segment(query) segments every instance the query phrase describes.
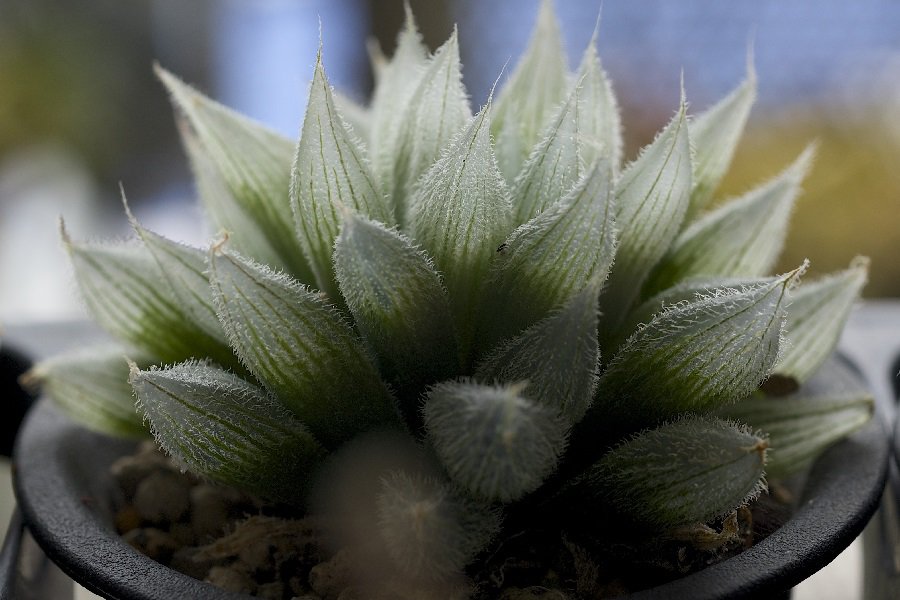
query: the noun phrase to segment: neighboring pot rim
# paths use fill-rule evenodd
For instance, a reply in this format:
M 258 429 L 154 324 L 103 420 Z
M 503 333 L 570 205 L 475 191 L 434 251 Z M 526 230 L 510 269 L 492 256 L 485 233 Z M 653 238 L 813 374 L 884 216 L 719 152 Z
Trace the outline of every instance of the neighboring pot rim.
M 71 421 L 43 398 L 33 408 L 20 431 L 14 454 L 14 485 L 19 507 L 32 534 L 47 555 L 78 583 L 101 596 L 122 600 L 168 600 L 179 597 L 201 600 L 245 600 L 248 596 L 225 591 L 164 566 L 132 549 L 113 529 L 109 500 L 113 494 L 107 468 L 117 457 L 134 449 L 133 442 L 118 440 L 86 430 Z M 833 560 L 862 530 L 879 504 L 886 477 L 890 440 L 884 424 L 874 417 L 866 427 L 827 450 L 813 465 L 797 507 L 789 521 L 760 542 L 740 554 L 675 581 L 627 596 L 634 600 L 689 597 L 699 599 L 760 597 L 789 589 Z

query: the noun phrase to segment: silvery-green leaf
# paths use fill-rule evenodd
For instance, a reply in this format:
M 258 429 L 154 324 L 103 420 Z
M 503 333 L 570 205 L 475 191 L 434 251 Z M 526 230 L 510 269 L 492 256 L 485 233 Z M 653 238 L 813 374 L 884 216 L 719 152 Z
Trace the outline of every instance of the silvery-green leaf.
M 110 344 L 84 348 L 50 357 L 35 364 L 22 378 L 22 384 L 27 388 L 38 388 L 72 419 L 91 429 L 115 436 L 132 437 L 148 436 L 149 432 L 144 425 L 142 416 L 136 411 L 133 392 L 128 380 L 129 370 L 126 355 L 135 360 L 145 368 L 154 362 L 152 358 L 118 345 Z
M 499 516 L 487 506 L 459 494 L 449 485 L 435 479 L 408 475 L 402 472 L 395 472 L 382 479 L 380 492 L 377 499 L 380 531 L 389 555 L 406 576 L 421 580 L 441 581 L 461 574 L 465 566 L 488 544 L 499 529 Z
M 115 337 L 163 361 L 180 361 L 191 357 L 198 358 L 211 357 L 227 365 L 234 359 L 228 346 L 206 332 L 197 323 L 175 294 L 169 281 L 152 254 L 145 245 L 138 243 L 97 243 L 72 241 L 63 229 L 63 239 L 71 259 L 76 280 L 86 307 L 97 323 Z
M 393 190 L 398 221 L 405 224 L 408 207 L 407 203 L 420 177 L 431 167 L 454 136 L 471 121 L 471 113 L 462 79 L 457 34 L 455 29 L 446 43 L 439 48 L 430 59 L 415 90 L 410 98 L 402 123 L 397 143 L 393 174 L 394 180 Z
M 371 133 L 369 140 L 374 171 L 383 189 L 389 192 L 393 192 L 394 172 L 394 162 L 398 151 L 400 131 L 403 123 L 408 117 L 407 106 L 420 81 L 428 59 L 428 52 L 416 27 L 413 16 L 407 3 L 405 24 L 398 36 L 396 50 L 392 58 L 376 71 L 376 80 L 371 107 L 372 120 Z
M 588 166 L 593 165 L 599 158 L 605 158 L 611 166 L 613 173 L 618 173 L 622 159 L 622 125 L 617 102 L 609 79 L 601 64 L 596 50 L 596 33 L 584 53 L 581 64 L 576 74 L 576 80 L 581 89 L 578 98 L 578 128 L 576 140 L 581 161 Z
M 232 194 L 217 167 L 206 153 L 196 134 L 183 116 L 179 115 L 177 119 L 178 130 L 191 166 L 197 193 L 205 215 L 213 226 L 222 231 L 228 231 L 232 242 L 235 248 L 261 262 L 275 266 L 285 268 L 280 257 L 257 222 L 246 217 L 240 203 Z M 307 268 L 307 281 L 313 281 L 312 271 Z
M 691 219 L 708 206 L 716 188 L 727 171 L 743 131 L 756 96 L 756 75 L 751 58 L 748 62 L 748 71 L 746 79 L 727 96 L 692 120 L 689 126 L 691 138 L 695 151 L 693 165 L 693 188 L 686 221 Z
M 591 278 L 605 280 L 616 252 L 616 228 L 613 218 L 614 209 L 609 182 L 608 162 L 601 161 L 560 201 L 512 233 L 493 257 L 487 288 L 489 298 L 486 302 L 478 341 L 481 351 L 491 350 L 494 344 L 519 332 L 538 321 L 584 287 Z
M 182 309 L 187 313 L 196 325 L 211 337 L 217 340 L 224 346 L 228 346 L 228 341 L 216 315 L 207 271 L 207 252 L 176 242 L 145 228 L 135 219 L 126 206 L 126 210 L 134 230 L 156 261 L 174 295 L 178 300 Z
M 336 110 L 331 90 L 325 75 L 320 52 L 316 63 L 305 117 L 293 167 L 290 193 L 297 233 L 307 259 L 315 274 L 318 288 L 329 296 L 333 302 L 340 302 L 340 297 L 334 277 L 332 257 L 334 241 L 339 233 L 342 212 L 352 210 L 388 224 L 393 223 L 393 215 L 387 199 L 382 195 L 369 171 L 368 165 L 358 144 L 351 136 Z
M 767 441 L 746 427 L 709 417 L 689 417 L 638 434 L 610 451 L 587 472 L 586 481 L 591 490 L 620 513 L 653 530 L 666 529 L 693 522 L 706 522 L 723 515 L 755 498 L 765 487 L 763 472 L 766 461 Z
M 705 297 L 724 289 L 739 289 L 764 284 L 768 278 L 699 277 L 685 280 L 656 294 L 629 312 L 620 329 L 620 337 L 610 340 L 609 349 L 617 349 L 629 336 L 643 325 L 648 323 L 656 316 L 671 307 Z
M 523 164 L 537 142 L 551 112 L 566 96 L 568 70 L 566 56 L 562 45 L 559 25 L 554 13 L 552 1 L 543 0 L 534 30 L 525 53 L 501 91 L 497 101 L 497 110 L 492 129 L 497 141 L 497 152 L 501 170 L 507 181 L 512 182 L 519 173 Z
M 556 412 L 523 396 L 521 384 L 508 386 L 487 386 L 469 382 L 445 382 L 434 387 L 428 392 L 424 405 L 424 417 L 429 439 L 452 480 L 474 497 L 505 502 L 511 502 L 536 489 L 554 469 L 564 449 L 566 437 L 566 425 Z
M 467 127 L 456 136 L 442 156 L 422 178 L 410 206 L 413 237 L 433 259 L 447 289 L 458 330 L 461 355 L 464 363 L 472 345 L 477 311 L 491 258 L 510 230 L 511 211 L 508 188 L 497 167 L 490 141 L 490 101 Z
M 419 394 L 423 387 L 450 377 L 458 372 L 456 341 L 448 299 L 431 261 L 404 236 L 377 223 L 355 215 L 347 215 L 335 246 L 335 268 L 341 291 L 353 316 L 358 329 L 377 357 L 383 374 L 402 391 L 412 390 L 411 405 L 403 408 L 415 415 L 418 409 Z
M 328 447 L 332 447 L 357 433 L 380 425 L 389 426 L 397 423 L 397 416 L 390 396 L 365 350 L 337 309 L 329 305 L 315 292 L 299 284 L 288 276 L 227 251 L 219 245 L 213 249 L 210 258 L 210 277 L 218 315 L 236 353 L 250 371 Z
M 771 478 L 782 478 L 797 472 L 829 446 L 857 430 L 867 423 L 874 410 L 874 399 L 868 394 L 804 397 L 799 396 L 779 397 L 755 396 L 716 411 L 719 416 L 748 424 L 752 428 L 762 430 L 768 436 L 770 447 L 765 473 Z
M 626 167 L 617 183 L 615 194 L 616 222 L 619 233 L 619 243 L 616 255 L 616 263 L 601 301 L 605 327 L 610 330 L 618 326 L 636 299 L 647 276 L 656 263 L 663 257 L 678 233 L 689 201 L 691 184 L 690 146 L 686 121 L 686 104 L 682 96 L 681 107 L 672 120 L 650 145 L 645 148 L 637 159 Z
M 645 294 L 657 292 L 684 279 L 703 276 L 756 277 L 769 273 L 780 253 L 787 231 L 789 218 L 802 181 L 809 168 L 815 149 L 810 145 L 795 162 L 774 179 L 719 207 L 688 226 L 679 236 L 653 273 L 645 286 Z
M 208 98 L 158 66 L 156 72 L 172 96 L 173 102 L 185 118 L 181 125 L 193 134 L 185 143 L 190 154 L 195 155 L 192 162 L 201 169 L 198 174 L 201 196 L 215 219 L 226 217 L 227 221 L 216 222 L 218 226 L 237 233 L 236 238 L 265 253 L 267 245 L 278 256 L 268 264 L 285 268 L 301 281 L 312 282 L 312 275 L 294 231 L 289 195 L 291 164 L 295 144 L 280 135 Z M 227 192 L 223 197 L 213 195 L 218 189 Z M 260 260 L 269 260 L 267 255 L 254 256 Z M 266 244 L 259 244 L 260 235 L 265 238 Z M 221 201 L 225 206 L 215 207 Z
M 302 504 L 312 471 L 323 456 L 323 449 L 302 423 L 261 389 L 231 373 L 206 364 L 191 361 L 163 369 L 141 370 L 134 364 L 129 378 L 137 399 L 138 409 L 148 418 L 154 436 L 161 447 L 189 470 L 202 476 L 284 502 Z
M 372 116 L 370 110 L 361 105 L 346 95 L 334 89 L 332 92 L 337 113 L 342 116 L 343 120 L 351 135 L 356 138 L 367 144 L 371 136 Z
M 559 106 L 549 124 L 543 131 L 540 141 L 536 144 L 511 188 L 511 195 L 514 201 L 515 223 L 520 224 L 527 222 L 566 196 L 578 180 L 583 175 L 577 145 L 574 141 L 578 134 L 580 110 L 579 105 L 580 86 L 576 85 L 564 102 Z
M 686 412 L 706 411 L 743 398 L 753 392 L 769 374 L 777 361 L 787 302 L 787 289 L 805 269 L 805 265 L 782 276 L 770 278 L 764 283 L 739 289 L 724 288 L 707 297 L 671 307 L 636 332 L 627 340 L 600 379 L 595 404 L 613 419 L 622 422 L 623 426 L 664 420 Z
M 597 340 L 599 281 L 595 279 L 557 310 L 493 352 L 478 365 L 475 378 L 483 382 L 513 383 L 528 380 L 528 386 L 522 391 L 523 395 L 562 415 L 570 425 L 581 420 L 590 404 L 596 386 L 599 351 Z
M 851 310 L 867 280 L 869 262 L 867 258 L 859 257 L 853 261 L 848 269 L 816 281 L 798 286 L 792 293 L 785 328 L 785 344 L 781 358 L 775 369 L 776 374 L 791 378 L 803 384 L 832 352 L 839 339 Z

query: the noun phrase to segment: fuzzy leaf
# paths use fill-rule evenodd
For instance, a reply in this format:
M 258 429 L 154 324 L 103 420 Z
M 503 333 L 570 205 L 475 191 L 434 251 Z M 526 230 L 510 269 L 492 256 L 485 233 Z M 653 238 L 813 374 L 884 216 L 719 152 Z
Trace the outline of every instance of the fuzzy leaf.
M 411 206 L 414 237 L 433 259 L 447 289 L 458 330 L 461 354 L 464 363 L 472 344 L 478 303 L 481 297 L 491 257 L 510 229 L 511 210 L 508 189 L 497 167 L 490 143 L 489 122 L 490 102 L 454 140 L 443 155 L 422 178 Z
M 559 106 L 548 126 L 544 129 L 540 140 L 531 152 L 520 173 L 512 185 L 512 197 L 515 203 L 514 208 L 516 212 L 514 222 L 518 225 L 530 220 L 566 196 L 582 175 L 577 146 L 573 141 L 577 138 L 578 128 L 580 86 L 576 86 L 571 92 L 565 102 Z
M 497 152 L 500 169 L 508 182 L 512 182 L 519 173 L 523 164 L 537 142 L 553 110 L 566 96 L 568 70 L 566 56 L 562 45 L 559 25 L 550 0 L 543 0 L 534 30 L 524 54 L 499 95 L 492 130 L 497 142 Z
M 499 528 L 499 519 L 496 513 L 484 505 L 459 495 L 448 485 L 434 479 L 409 476 L 402 472 L 395 472 L 382 479 L 381 491 L 378 497 L 379 528 L 390 556 L 406 575 L 419 580 L 446 580 L 461 573 L 466 565 L 488 544 Z
M 848 269 L 817 281 L 799 286 L 792 294 L 786 324 L 785 348 L 781 358 L 775 369 L 776 374 L 793 379 L 800 383 L 806 382 L 832 352 L 840 337 L 851 310 L 867 280 L 869 260 L 860 256 L 853 261 Z
M 874 399 L 868 394 L 838 396 L 812 397 L 791 396 L 782 398 L 764 397 L 752 397 L 717 411 L 719 416 L 745 423 L 754 428 L 764 431 L 769 436 L 770 448 L 766 469 L 767 475 L 772 478 L 782 478 L 797 472 L 828 447 L 859 429 L 869 421 L 874 409 Z
M 96 322 L 113 336 L 162 361 L 174 362 L 192 358 L 213 357 L 227 364 L 234 359 L 229 347 L 203 330 L 175 294 L 169 281 L 146 246 L 136 243 L 104 244 L 72 241 L 63 228 L 63 240 L 71 258 L 76 280 L 88 310 Z
M 445 382 L 434 387 L 429 391 L 424 404 L 425 423 L 429 438 L 451 478 L 476 498 L 511 502 L 536 489 L 554 469 L 565 446 L 565 422 L 550 410 L 522 396 L 520 385 L 498 387 L 466 382 Z
M 428 52 L 416 27 L 412 13 L 407 3 L 405 25 L 398 36 L 397 47 L 392 59 L 376 72 L 377 78 L 371 106 L 372 122 L 370 145 L 374 171 L 384 190 L 392 194 L 394 182 L 394 162 L 398 153 L 399 139 L 403 122 L 409 117 L 407 109 L 411 98 L 421 80 L 428 58 Z
M 408 238 L 379 224 L 354 215 L 345 218 L 342 230 L 335 247 L 335 267 L 340 288 L 353 316 L 357 327 L 379 360 L 382 372 L 402 391 L 412 391 L 406 411 L 415 415 L 418 410 L 419 393 L 423 387 L 450 377 L 458 372 L 457 353 L 449 302 L 440 282 L 440 277 L 427 257 L 412 245 Z
M 660 291 L 683 279 L 702 276 L 756 277 L 769 273 L 780 253 L 787 231 L 790 214 L 795 200 L 799 193 L 801 182 L 808 170 L 815 150 L 810 145 L 794 163 L 773 180 L 724 205 L 702 217 L 680 234 L 647 283 L 645 295 Z
M 393 221 L 393 214 L 387 200 L 378 190 L 361 150 L 346 128 L 336 110 L 331 90 L 325 75 L 320 52 L 317 59 L 305 117 L 293 167 L 290 193 L 297 233 L 308 261 L 315 275 L 318 288 L 327 294 L 333 303 L 341 302 L 334 276 L 332 257 L 334 242 L 339 232 L 342 213 L 350 209 L 390 225 Z
M 694 522 L 706 522 L 723 515 L 755 498 L 766 487 L 762 478 L 766 455 L 767 441 L 744 427 L 709 417 L 690 417 L 679 420 L 639 434 L 609 452 L 589 470 L 586 480 L 591 490 L 622 514 L 655 531 L 663 530 Z
M 396 149 L 395 163 L 393 167 L 395 208 L 400 223 L 405 223 L 408 199 L 413 194 L 417 180 L 438 160 L 442 151 L 451 141 L 471 120 L 471 113 L 462 79 L 457 33 L 455 29 L 446 43 L 439 48 L 430 59 L 414 92 L 411 97 L 403 119 Z
M 523 332 L 483 360 L 476 371 L 476 378 L 484 382 L 513 383 L 519 381 L 528 381 L 528 385 L 522 393 L 527 397 L 563 416 L 570 425 L 581 420 L 589 406 L 596 386 L 599 351 L 597 340 L 599 281 L 594 280 L 580 292 L 574 295 L 565 305 Z
M 158 66 L 156 72 L 172 96 L 173 103 L 186 119 L 182 124 L 194 134 L 185 143 L 196 167 L 200 168 L 199 175 L 201 196 L 207 205 L 224 202 L 225 206 L 210 211 L 214 218 L 226 217 L 226 222 L 219 221 L 217 225 L 230 231 L 241 232 L 237 238 L 265 252 L 267 245 L 278 257 L 268 264 L 286 269 L 303 282 L 312 282 L 312 274 L 295 234 L 289 198 L 290 175 L 294 144 L 289 140 L 208 98 Z M 223 198 L 209 194 L 218 188 L 228 192 Z M 258 260 L 269 260 L 269 255 L 255 256 Z M 259 244 L 260 235 L 265 236 L 267 244 Z M 249 235 L 242 234 L 245 228 Z
M 490 295 L 479 340 L 482 350 L 490 350 L 495 343 L 517 334 L 539 320 L 580 290 L 593 278 L 605 280 L 616 252 L 616 229 L 613 219 L 613 205 L 609 187 L 608 163 L 601 161 L 562 200 L 513 232 L 495 254 L 491 266 L 488 288 Z
M 360 432 L 378 426 L 396 424 L 397 418 L 390 396 L 362 345 L 337 310 L 325 303 L 320 296 L 292 279 L 216 246 L 210 256 L 211 283 L 219 317 L 236 353 L 250 371 L 329 448 Z
M 595 34 L 583 55 L 581 63 L 576 74 L 576 80 L 581 89 L 578 98 L 578 128 L 576 140 L 581 161 L 589 167 L 602 158 L 608 161 L 614 174 L 619 172 L 622 160 L 622 125 L 617 102 L 610 82 L 597 54 Z
M 221 346 L 222 351 L 215 356 L 209 356 L 224 366 L 239 368 L 240 363 L 231 351 L 224 331 L 216 315 L 209 279 L 206 273 L 207 253 L 198 249 L 170 240 L 141 226 L 128 210 L 129 218 L 133 228 L 157 263 L 179 305 L 196 326 Z
M 136 395 L 139 410 L 149 419 L 154 436 L 162 448 L 194 473 L 277 500 L 302 505 L 312 471 L 323 455 L 322 448 L 304 426 L 276 401 L 267 396 L 264 391 L 231 373 L 203 363 L 187 362 L 164 369 L 139 370 L 136 365 L 132 367 L 130 381 Z
M 689 125 L 691 139 L 695 149 L 693 165 L 693 187 L 686 221 L 690 220 L 707 207 L 713 196 L 715 190 L 728 169 L 745 126 L 756 97 L 756 74 L 752 64 L 752 60 L 748 60 L 748 71 L 746 79 L 727 96 L 695 118 Z
M 119 345 L 104 345 L 84 348 L 51 357 L 34 365 L 20 380 L 25 388 L 38 388 L 72 419 L 93 430 L 115 436 L 128 437 L 143 437 L 149 434 L 141 415 L 136 411 L 132 388 L 128 382 L 128 364 L 125 357 L 129 354 L 146 368 L 154 361 L 151 357 L 140 355 Z
M 683 97 L 681 107 L 670 123 L 625 171 L 617 182 L 615 195 L 616 219 L 620 240 L 616 255 L 616 264 L 601 302 L 606 328 L 611 330 L 618 326 L 633 303 L 637 298 L 644 281 L 655 264 L 663 257 L 678 233 L 689 201 L 691 184 L 690 148 L 686 123 L 686 105 Z
M 337 114 L 342 116 L 345 127 L 352 138 L 361 140 L 361 145 L 366 145 L 371 137 L 372 118 L 371 111 L 367 108 L 359 104 L 348 96 L 336 90 L 332 90 L 333 98 Z
M 714 294 L 692 302 L 676 305 L 656 317 L 628 339 L 600 379 L 596 402 L 614 419 L 620 419 L 625 426 L 663 420 L 687 412 L 706 411 L 743 398 L 753 392 L 769 374 L 777 360 L 785 313 L 787 289 L 805 269 L 805 265 L 782 276 L 771 278 L 765 283 L 740 289 L 720 289 Z

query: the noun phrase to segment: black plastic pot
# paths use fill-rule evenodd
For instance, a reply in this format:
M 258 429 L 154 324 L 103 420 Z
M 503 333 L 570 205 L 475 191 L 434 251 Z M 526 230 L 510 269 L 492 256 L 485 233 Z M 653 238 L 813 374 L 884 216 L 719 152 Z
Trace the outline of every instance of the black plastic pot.
M 88 589 L 107 598 L 135 600 L 169 600 L 173 598 L 212 599 L 239 599 L 247 596 L 229 593 L 170 569 L 143 556 L 122 541 L 113 529 L 111 503 L 112 491 L 106 468 L 120 455 L 131 450 L 132 445 L 84 430 L 71 422 L 46 401 L 40 401 L 27 418 L 15 446 L 15 484 L 19 505 L 28 527 L 42 548 L 65 572 Z M 866 428 L 828 450 L 812 467 L 792 519 L 761 542 L 737 556 L 665 585 L 634 594 L 632 599 L 675 598 L 727 598 L 772 597 L 786 591 L 830 562 L 860 533 L 877 506 L 884 486 L 890 445 L 882 420 L 874 419 Z M 845 363 L 839 361 L 837 372 L 850 373 Z

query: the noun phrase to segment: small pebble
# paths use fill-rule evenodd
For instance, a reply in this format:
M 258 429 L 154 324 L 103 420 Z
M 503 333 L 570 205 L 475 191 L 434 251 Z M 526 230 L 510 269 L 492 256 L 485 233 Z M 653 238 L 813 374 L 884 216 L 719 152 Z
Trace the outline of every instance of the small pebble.
M 141 517 L 153 523 L 173 523 L 178 521 L 186 514 L 190 507 L 190 500 L 189 491 L 192 483 L 179 475 L 181 474 L 168 471 L 156 471 L 147 476 L 138 484 L 134 497 L 134 505 Z
M 211 568 L 215 566 L 221 566 L 216 560 L 200 558 L 198 548 L 192 547 L 183 547 L 175 551 L 171 559 L 169 566 L 172 568 L 197 579 L 205 580 Z
M 320 563 L 312 568 L 309 575 L 309 584 L 313 591 L 318 594 L 325 600 L 338 600 L 341 593 L 352 582 L 349 551 L 342 549 L 335 554 L 329 561 Z
M 172 536 L 162 530 L 154 528 L 140 528 L 138 529 L 133 529 L 123 536 L 123 540 L 147 556 L 164 564 L 167 564 L 179 546 Z
M 142 519 L 140 514 L 132 504 L 126 504 L 115 514 L 115 525 L 116 529 L 120 534 L 124 534 L 132 530 L 136 529 L 142 525 Z
M 227 567 L 219 566 L 214 566 L 210 570 L 205 580 L 207 582 L 220 587 L 227 591 L 252 594 L 256 592 L 257 585 L 248 574 Z
M 259 585 L 256 594 L 257 597 L 263 598 L 269 600 L 282 600 L 285 592 L 285 586 L 280 580 Z
M 220 535 L 228 521 L 233 501 L 222 487 L 201 483 L 190 490 L 190 499 L 191 523 L 197 540 L 208 540 Z

